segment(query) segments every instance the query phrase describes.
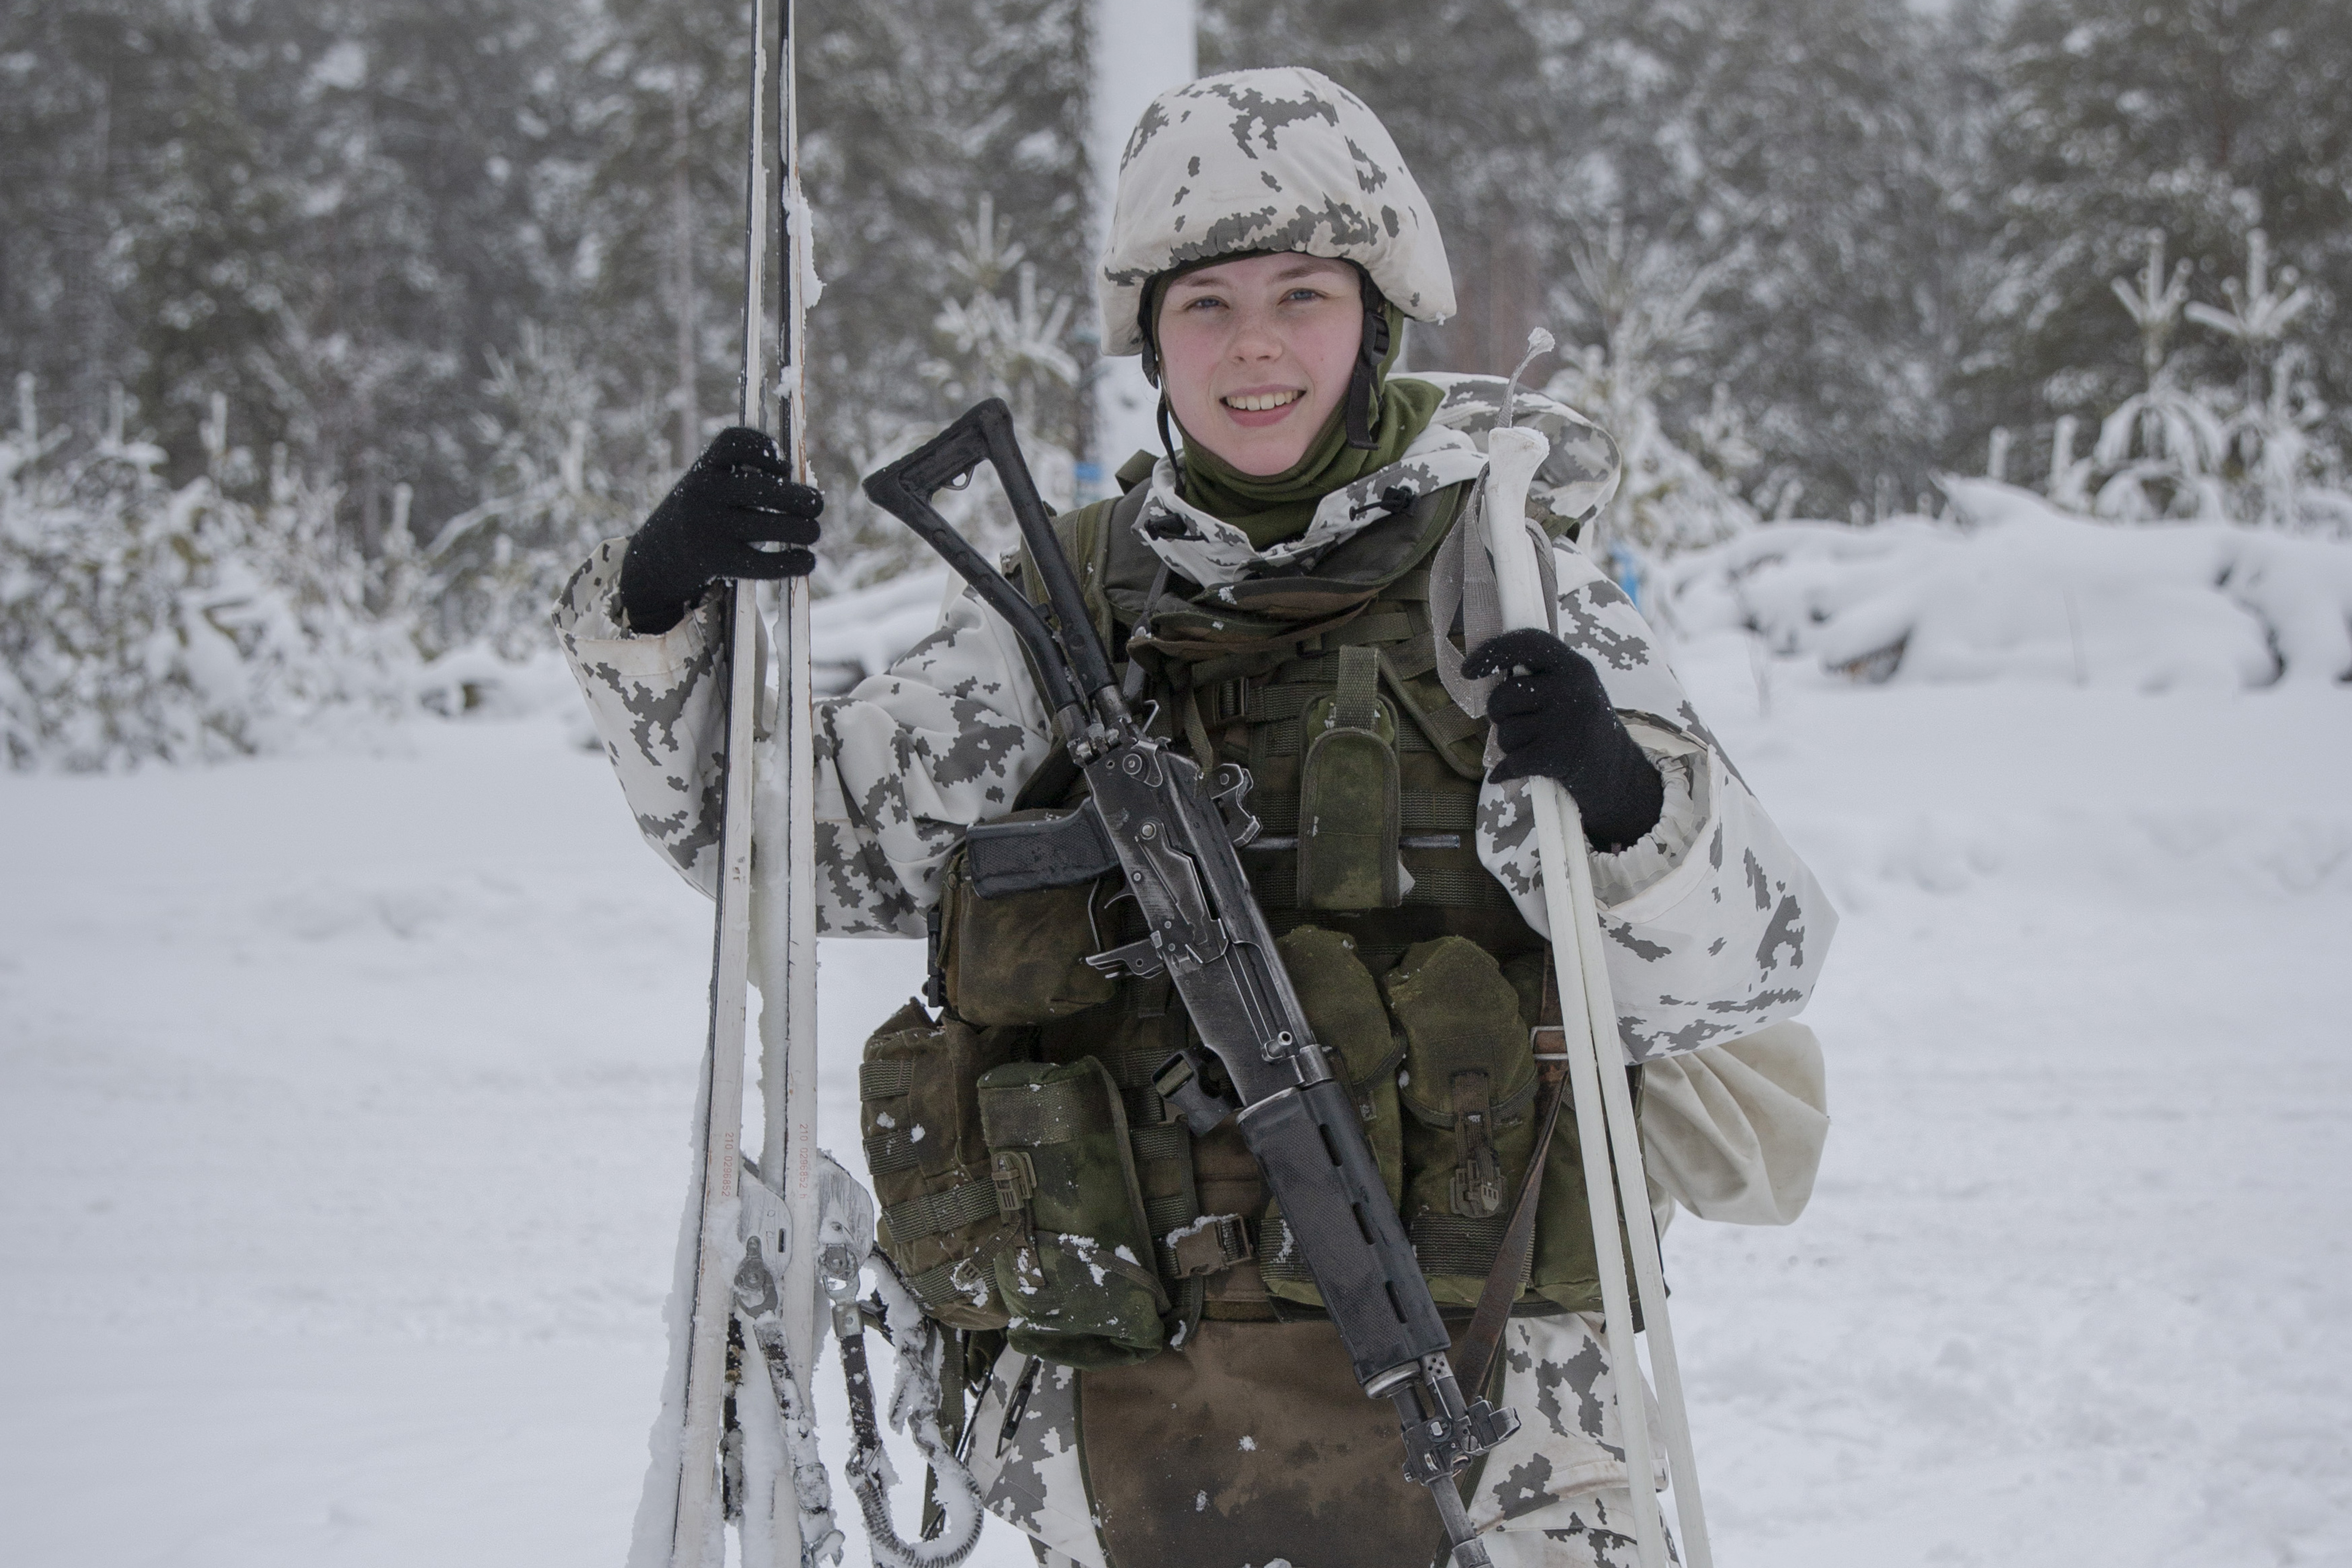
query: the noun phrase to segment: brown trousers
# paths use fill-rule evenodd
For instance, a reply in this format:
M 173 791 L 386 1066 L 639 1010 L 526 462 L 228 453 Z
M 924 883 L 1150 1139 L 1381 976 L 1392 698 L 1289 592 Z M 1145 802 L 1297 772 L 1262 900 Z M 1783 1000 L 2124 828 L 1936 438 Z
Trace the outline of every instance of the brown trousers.
M 1328 1322 L 1202 1322 L 1187 1346 L 1137 1365 L 1080 1373 L 1078 1397 L 1083 1462 L 1110 1568 L 1239 1568 L 1285 1558 L 1296 1568 L 1431 1568 L 1444 1537 L 1426 1490 L 1405 1480 L 1395 1406 L 1363 1396 L 1335 1331 Z

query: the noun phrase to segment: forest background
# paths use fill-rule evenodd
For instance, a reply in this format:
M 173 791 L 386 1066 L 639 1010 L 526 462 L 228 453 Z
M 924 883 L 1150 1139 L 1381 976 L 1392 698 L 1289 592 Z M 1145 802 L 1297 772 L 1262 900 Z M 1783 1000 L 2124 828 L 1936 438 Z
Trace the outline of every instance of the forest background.
M 545 654 L 547 604 L 593 541 L 627 531 L 735 405 L 746 24 L 735 5 L 642 0 L 0 0 L 0 372 L 15 372 L 13 426 L 0 440 L 0 752 L 13 767 L 97 768 L 260 750 L 325 709 L 456 710 L 496 692 L 499 670 Z M 2021 479 L 2064 508 L 2124 522 L 2189 516 L 2320 536 L 2352 533 L 2341 475 L 2352 418 L 2352 36 L 2331 0 L 1202 0 L 1202 69 L 1304 61 L 1333 74 L 1382 114 L 1440 211 L 1463 300 L 1452 323 L 1412 334 L 1411 365 L 1502 373 L 1536 324 L 1562 340 L 1538 376 L 1609 425 L 1627 448 L 1630 479 L 1599 541 L 1635 583 L 1679 552 L 1806 517 L 1860 526 L 1945 509 L 1939 474 Z M 814 467 L 834 504 L 820 591 L 870 586 L 912 565 L 910 548 L 856 499 L 854 479 L 988 393 L 1009 396 L 1059 494 L 1089 452 L 1081 391 L 1092 363 L 1085 0 L 871 0 L 801 10 L 802 126 L 822 296 L 808 324 Z

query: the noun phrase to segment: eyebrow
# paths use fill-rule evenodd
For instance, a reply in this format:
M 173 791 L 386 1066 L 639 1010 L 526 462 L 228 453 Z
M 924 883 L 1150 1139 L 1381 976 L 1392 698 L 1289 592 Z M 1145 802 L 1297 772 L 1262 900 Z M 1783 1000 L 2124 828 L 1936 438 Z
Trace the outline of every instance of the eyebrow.
M 1285 281 L 1306 276 L 1327 275 L 1346 271 L 1346 264 L 1328 258 L 1301 255 L 1296 262 L 1278 270 L 1273 277 L 1273 281 Z M 1169 287 L 1171 291 L 1188 287 L 1208 288 L 1227 280 L 1221 276 L 1222 268 L 1207 268 L 1175 279 Z

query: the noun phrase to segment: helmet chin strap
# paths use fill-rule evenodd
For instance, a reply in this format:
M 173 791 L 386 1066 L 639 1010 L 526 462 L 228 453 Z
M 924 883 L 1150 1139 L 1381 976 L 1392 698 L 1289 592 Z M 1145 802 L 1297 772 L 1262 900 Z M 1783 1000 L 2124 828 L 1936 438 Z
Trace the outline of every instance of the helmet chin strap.
M 1362 332 L 1345 401 L 1344 419 L 1346 445 L 1356 449 L 1372 449 L 1377 444 L 1371 430 L 1375 383 L 1381 363 L 1387 357 L 1391 344 L 1391 330 L 1383 295 L 1370 279 L 1359 267 L 1363 307 Z
M 1161 388 L 1156 410 L 1156 423 L 1164 451 L 1174 472 L 1176 487 L 1181 494 L 1184 484 L 1183 466 L 1171 437 L 1171 408 L 1167 392 Z M 1145 352 L 1148 357 L 1151 351 L 1147 343 Z M 1157 385 L 1158 378 L 1153 374 L 1153 384 Z

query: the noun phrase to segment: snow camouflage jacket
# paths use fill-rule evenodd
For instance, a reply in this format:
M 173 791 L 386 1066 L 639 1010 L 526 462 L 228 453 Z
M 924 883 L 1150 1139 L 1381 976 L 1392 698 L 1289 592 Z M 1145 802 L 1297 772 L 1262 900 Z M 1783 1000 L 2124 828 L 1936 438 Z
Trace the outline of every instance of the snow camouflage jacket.
M 1706 1219 L 1785 1225 L 1805 1205 L 1827 1127 L 1819 1046 L 1795 1015 L 1810 994 L 1835 921 L 1825 898 L 1694 712 L 1633 605 L 1598 566 L 1565 542 L 1556 552 L 1562 635 L 1597 667 L 1630 729 L 1662 766 L 1667 808 L 1653 835 L 1621 854 L 1594 858 L 1625 1047 L 1643 1067 L 1642 1128 L 1661 1224 L 1677 1204 Z M 1048 752 L 1048 725 L 1012 633 L 968 592 L 951 593 L 933 633 L 882 673 L 817 706 L 820 921 L 826 933 L 918 935 L 964 826 L 1004 813 Z M 715 610 L 706 605 L 658 637 L 627 634 L 615 593 L 625 539 L 603 543 L 569 584 L 554 621 L 645 837 L 692 884 L 709 893 L 717 867 L 721 713 Z M 1593 1317 L 1573 1314 L 1510 1321 L 1499 1398 L 1522 1415 L 1521 1430 L 1486 1461 L 1467 1507 L 1498 1563 L 1632 1563 L 1626 1460 L 1615 1429 L 1614 1378 Z M 1000 1440 L 975 1445 L 972 1466 L 989 1509 L 1033 1537 L 1048 1561 L 1104 1568 L 1123 1499 L 1089 1487 L 1076 1370 L 1005 1352 L 972 1419 Z M 1537 398 L 1522 409 L 1555 448 L 1530 493 L 1530 516 L 1556 533 L 1594 513 L 1614 487 L 1614 450 L 1607 438 L 1564 406 Z M 1350 489 L 1435 488 L 1475 479 L 1485 467 L 1476 435 L 1492 425 L 1494 381 L 1431 377 L 1449 392 L 1430 428 L 1399 463 Z M 1481 786 L 1477 855 L 1538 930 L 1544 918 L 1519 786 Z M 1196 538 L 1150 542 L 1207 586 L 1261 566 L 1227 526 L 1184 505 L 1162 463 L 1144 513 L 1185 516 Z M 1349 1509 L 1312 1489 L 1292 1516 L 1304 1537 L 1288 1556 L 1314 1560 Z M 1300 1414 L 1318 1429 L 1381 1415 L 1382 1408 L 1336 1384 Z M 1318 540 L 1344 537 L 1352 501 L 1335 496 L 1307 531 Z M 1202 1475 L 1199 1522 L 1226 1514 L 1228 1476 Z M 1203 1335 L 1302 1326 L 1202 1323 Z M 1361 1439 L 1393 1447 L 1393 1424 Z M 1195 1414 L 1211 1426 L 1221 1405 L 1213 1396 Z M 1284 1364 L 1270 1343 L 1257 1367 Z
M 1810 994 L 1836 920 L 1825 896 L 1696 713 L 1633 605 L 1597 563 L 1566 542 L 1556 550 L 1561 637 L 1593 663 L 1629 729 L 1659 764 L 1666 785 L 1663 819 L 1641 843 L 1592 861 L 1627 1058 L 1645 1062 L 1741 1036 L 1797 1015 Z M 969 592 L 951 593 L 936 629 L 887 670 L 816 706 L 818 908 L 821 933 L 922 936 L 945 863 L 969 825 L 1004 814 L 1051 750 L 1051 728 L 1012 631 Z M 553 616 L 557 631 L 644 836 L 698 889 L 712 890 L 718 860 L 723 700 L 715 597 L 657 637 L 627 633 L 616 594 L 625 538 L 603 542 L 570 582 Z M 1404 483 L 1417 493 L 1476 478 L 1485 454 L 1443 411 L 1402 459 L 1327 499 L 1306 536 L 1328 546 L 1381 514 L 1359 504 Z M 1256 553 L 1238 531 L 1184 503 L 1163 458 L 1142 520 L 1175 513 L 1196 524 L 1191 538 L 1146 541 L 1178 570 L 1210 586 L 1297 555 L 1301 540 Z M 1548 929 L 1524 787 L 1488 783 L 1480 788 L 1476 853 L 1538 933 Z M 1538 521 L 1556 522 L 1583 510 L 1572 450 L 1538 489 Z M 1591 428 L 1555 403 L 1556 420 Z

